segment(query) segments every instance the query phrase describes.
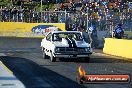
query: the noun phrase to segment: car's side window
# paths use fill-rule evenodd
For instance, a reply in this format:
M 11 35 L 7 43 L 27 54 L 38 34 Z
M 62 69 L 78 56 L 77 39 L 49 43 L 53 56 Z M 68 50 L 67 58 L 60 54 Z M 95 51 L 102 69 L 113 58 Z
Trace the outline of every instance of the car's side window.
M 49 33 L 46 38 L 46 40 L 51 41 L 51 39 L 52 33 Z

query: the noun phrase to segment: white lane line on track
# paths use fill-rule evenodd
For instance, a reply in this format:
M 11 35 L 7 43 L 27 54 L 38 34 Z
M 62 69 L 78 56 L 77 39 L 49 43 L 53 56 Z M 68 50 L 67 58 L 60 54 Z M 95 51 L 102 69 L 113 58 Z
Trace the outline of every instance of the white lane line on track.
M 13 73 L 10 69 L 9 70 L 7 66 L 3 64 L 4 63 L 0 61 L 1 65 L 11 74 L 13 74 Z
M 119 56 L 109 55 L 111 54 L 99 53 L 93 52 L 93 55 L 101 56 L 113 58 L 116 60 L 116 59 L 120 60 L 124 60 L 132 62 L 132 59 Z
M 5 66 L 7 65 L 4 65 L 0 60 L 0 88 L 25 88 L 24 84 L 18 79 L 14 76 L 12 71 L 9 69 L 7 69 L 9 68 Z

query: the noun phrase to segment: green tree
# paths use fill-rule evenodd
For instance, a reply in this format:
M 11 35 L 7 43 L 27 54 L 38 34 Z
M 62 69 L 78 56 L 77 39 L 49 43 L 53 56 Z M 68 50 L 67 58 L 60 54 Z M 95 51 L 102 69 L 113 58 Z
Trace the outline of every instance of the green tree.
M 12 0 L 0 0 L 0 6 L 4 6 L 8 7 L 12 5 L 12 1 L 11 3 Z

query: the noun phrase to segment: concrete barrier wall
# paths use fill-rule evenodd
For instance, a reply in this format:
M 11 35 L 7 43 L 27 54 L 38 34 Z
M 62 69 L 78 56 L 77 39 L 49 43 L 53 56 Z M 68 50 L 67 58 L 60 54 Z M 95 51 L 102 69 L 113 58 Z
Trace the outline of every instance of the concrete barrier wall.
M 33 36 L 35 37 L 42 36 L 46 35 L 49 31 L 56 30 L 60 30 L 65 31 L 65 23 L 29 23 L 15 22 L 0 22 L 0 36 L 9 36 L 24 37 L 33 37 Z
M 105 38 L 105 42 L 103 50 L 104 53 L 112 55 L 119 56 L 132 59 L 132 40 L 119 39 L 109 38 Z

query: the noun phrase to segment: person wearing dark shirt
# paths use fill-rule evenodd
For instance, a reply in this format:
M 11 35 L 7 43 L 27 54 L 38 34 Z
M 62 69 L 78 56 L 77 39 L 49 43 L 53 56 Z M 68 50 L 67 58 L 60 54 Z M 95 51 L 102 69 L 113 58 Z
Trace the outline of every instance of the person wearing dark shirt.
M 97 30 L 95 25 L 91 25 L 93 26 L 90 26 L 88 31 L 89 31 L 91 39 L 91 44 L 92 48 L 97 48 L 98 46 L 98 41 Z
M 79 26 L 78 28 L 78 32 L 79 30 L 82 34 L 83 38 L 85 42 L 91 44 L 91 39 L 89 35 L 86 31 L 84 27 L 83 26 Z
M 20 8 L 18 11 L 18 20 L 21 22 L 23 22 L 23 19 L 24 16 L 23 11 L 25 10 Z
M 118 24 L 118 25 L 113 32 L 113 36 L 118 39 L 122 39 L 123 35 L 124 35 L 124 31 L 122 27 L 122 24 Z
M 2 21 L 6 22 L 7 20 L 8 22 L 9 13 L 9 11 L 6 6 L 3 10 L 2 8 Z
M 17 20 L 17 15 L 18 11 L 16 7 L 15 6 L 12 10 L 13 21 L 16 22 Z
M 67 31 L 72 31 L 72 24 L 71 24 L 67 26 Z

